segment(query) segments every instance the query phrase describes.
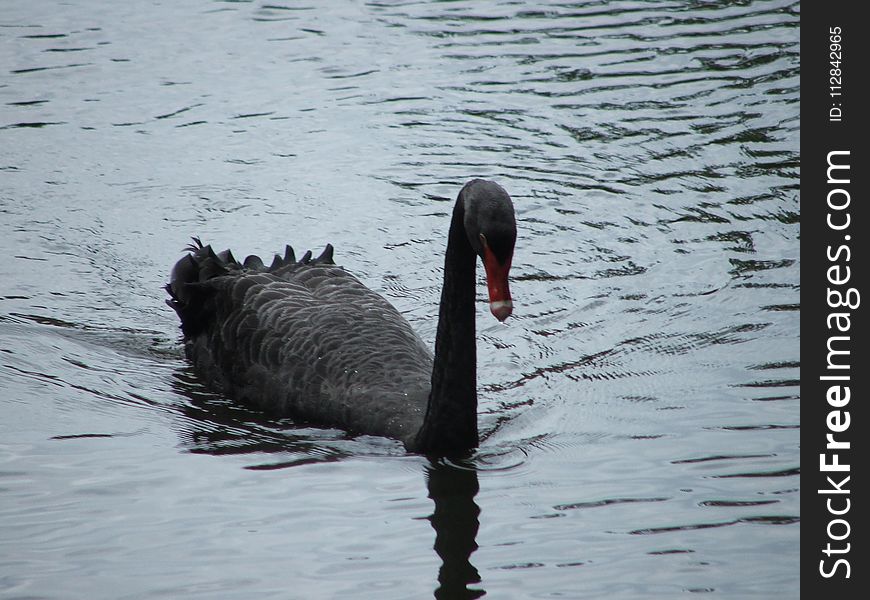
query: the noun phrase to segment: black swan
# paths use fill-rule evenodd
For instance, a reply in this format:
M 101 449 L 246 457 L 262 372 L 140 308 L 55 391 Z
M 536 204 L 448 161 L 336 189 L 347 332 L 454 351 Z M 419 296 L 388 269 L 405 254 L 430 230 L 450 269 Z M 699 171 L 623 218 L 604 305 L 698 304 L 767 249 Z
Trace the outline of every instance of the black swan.
M 514 209 L 508 193 L 494 182 L 477 179 L 467 182 L 458 195 L 449 229 L 434 356 L 394 307 L 334 262 L 331 244 L 315 259 L 309 250 L 298 262 L 290 246 L 267 267 L 255 255 L 238 264 L 228 249 L 218 254 L 195 238 L 189 253 L 175 264 L 167 290 L 171 297 L 167 302 L 179 315 L 187 354 L 201 378 L 230 397 L 271 412 L 353 432 L 397 438 L 411 452 L 440 455 L 465 455 L 478 445 L 475 335 L 476 257 L 481 256 L 486 273 L 491 313 L 502 322 L 513 312 L 508 278 L 516 237 Z

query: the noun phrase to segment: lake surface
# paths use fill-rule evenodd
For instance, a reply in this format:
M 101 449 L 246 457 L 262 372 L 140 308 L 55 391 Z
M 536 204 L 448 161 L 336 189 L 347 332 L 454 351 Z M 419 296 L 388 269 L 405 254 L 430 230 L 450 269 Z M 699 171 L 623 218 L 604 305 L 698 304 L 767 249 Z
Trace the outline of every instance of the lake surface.
M 794 598 L 799 597 L 799 3 L 782 1 L 444 2 L 276 1 L 101 2 L 5 2 L 0 9 L 0 542 L 0 597 L 5 598 L 530 598 Z M 514 197 L 520 233 L 512 268 L 515 314 L 502 326 L 488 314 L 484 286 L 477 290 L 481 447 L 466 464 L 432 463 L 391 441 L 267 418 L 203 388 L 184 357 L 175 314 L 163 303 L 169 270 L 193 235 L 239 256 L 336 245 L 336 260 L 394 303 L 429 345 L 434 342 L 443 253 L 452 204 L 461 185 L 473 176 L 495 179 Z

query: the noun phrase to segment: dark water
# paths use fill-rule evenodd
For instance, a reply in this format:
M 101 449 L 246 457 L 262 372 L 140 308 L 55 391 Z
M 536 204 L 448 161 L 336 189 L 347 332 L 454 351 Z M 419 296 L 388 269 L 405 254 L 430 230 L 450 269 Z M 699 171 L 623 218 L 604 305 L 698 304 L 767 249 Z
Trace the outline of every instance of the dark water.
M 775 1 L 640 2 L 101 2 L 5 2 L 0 9 L 0 537 L 0 598 L 466 598 L 673 598 L 699 594 L 724 598 L 797 598 L 798 592 L 799 495 L 799 3 Z M 451 204 L 462 182 L 476 175 L 498 180 L 514 196 L 520 230 L 514 269 L 515 316 L 502 326 L 486 313 L 483 287 L 479 291 L 480 450 L 467 465 L 430 464 L 391 441 L 270 420 L 201 388 L 182 355 L 175 316 L 163 303 L 162 284 L 191 234 L 241 255 L 336 244 L 336 259 L 390 299 L 430 344 L 434 338 L 442 256 Z

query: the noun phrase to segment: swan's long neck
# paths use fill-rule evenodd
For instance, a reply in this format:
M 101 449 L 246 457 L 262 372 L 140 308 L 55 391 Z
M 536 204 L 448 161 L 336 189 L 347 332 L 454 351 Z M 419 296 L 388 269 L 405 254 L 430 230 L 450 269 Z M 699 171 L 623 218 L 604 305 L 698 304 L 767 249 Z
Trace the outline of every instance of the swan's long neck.
M 464 210 L 460 198 L 453 212 L 445 258 L 444 277 L 438 322 L 431 390 L 426 416 L 416 439 L 415 450 L 424 453 L 435 453 L 449 456 L 465 454 L 478 445 L 477 412 L 475 312 L 476 281 L 475 277 L 476 255 L 469 243 L 463 224 Z

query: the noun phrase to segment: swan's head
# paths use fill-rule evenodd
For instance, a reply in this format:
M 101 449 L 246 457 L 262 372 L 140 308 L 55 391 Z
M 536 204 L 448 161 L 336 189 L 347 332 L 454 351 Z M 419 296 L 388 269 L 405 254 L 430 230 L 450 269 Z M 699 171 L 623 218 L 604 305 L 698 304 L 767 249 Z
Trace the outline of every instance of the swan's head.
M 490 310 L 499 321 L 503 321 L 513 312 L 508 278 L 517 234 L 514 210 L 510 197 L 502 187 L 491 181 L 476 179 L 467 183 L 460 193 L 464 214 L 464 224 L 469 243 L 477 255 L 481 257 L 485 269 L 490 302 Z

